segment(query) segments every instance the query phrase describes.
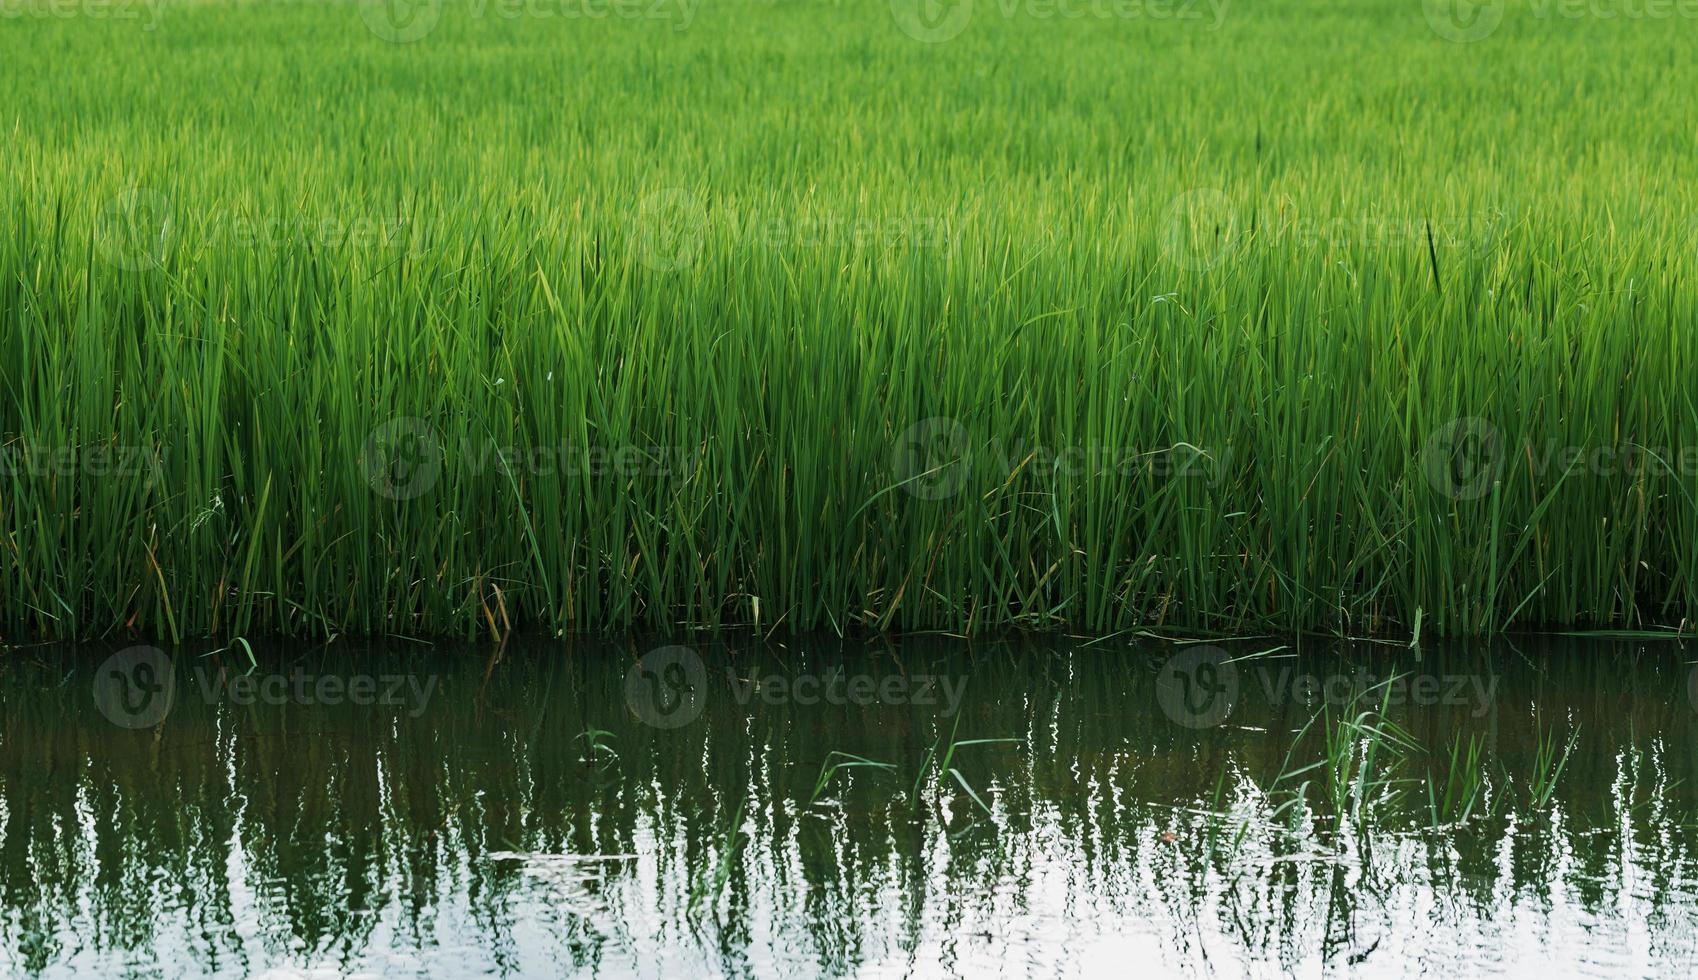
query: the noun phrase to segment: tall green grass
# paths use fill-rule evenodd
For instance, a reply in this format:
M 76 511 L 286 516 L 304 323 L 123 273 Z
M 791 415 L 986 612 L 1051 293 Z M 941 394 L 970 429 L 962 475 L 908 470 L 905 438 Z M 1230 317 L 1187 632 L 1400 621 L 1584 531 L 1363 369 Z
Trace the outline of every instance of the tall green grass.
M 171 4 L 153 24 L 78 16 L 0 18 L 0 209 L 0 625 L 8 636 L 450 633 L 747 625 L 764 629 L 1267 628 L 1348 633 L 1481 633 L 1527 624 L 1681 624 L 1698 593 L 1698 408 L 1694 404 L 1698 193 L 1690 179 L 1698 24 L 1545 17 L 1517 4 L 1486 40 L 1458 45 L 1435 35 L 1416 2 L 1233 4 L 1219 21 L 1045 19 L 982 2 L 959 37 L 929 44 L 904 34 L 889 4 L 704 1 L 690 18 L 505 18 L 455 3 L 413 44 L 378 38 L 351 4 Z

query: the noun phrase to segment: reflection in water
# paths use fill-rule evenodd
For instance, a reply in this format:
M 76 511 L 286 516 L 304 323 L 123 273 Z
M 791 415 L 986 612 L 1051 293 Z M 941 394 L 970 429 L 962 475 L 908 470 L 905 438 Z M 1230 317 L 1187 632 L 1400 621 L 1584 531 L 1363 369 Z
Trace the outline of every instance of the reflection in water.
M 67 976 L 526 976 L 1095 975 L 1108 970 L 1222 976 L 1516 972 L 1690 974 L 1698 960 L 1692 707 L 1676 649 L 1511 647 L 1424 657 L 1382 648 L 1238 660 L 1271 644 L 1233 645 L 1220 663 L 1186 652 L 1176 689 L 1168 648 L 1105 643 L 859 646 L 796 641 L 783 646 L 725 643 L 653 654 L 658 645 L 540 644 L 489 656 L 425 650 L 262 652 L 257 672 L 243 655 L 182 649 L 159 661 L 175 687 L 158 723 L 124 728 L 125 707 L 96 701 L 102 653 L 14 650 L 0 668 L 0 974 Z M 1336 742 L 1334 759 L 1377 757 L 1371 767 L 1303 767 L 1327 757 L 1327 740 L 1395 670 L 1406 672 L 1384 714 L 1419 749 Z M 1476 745 L 1473 816 L 1459 823 L 1436 799 L 1454 746 Z M 1327 787 L 1342 785 L 1359 808 L 1340 821 Z M 132 653 L 119 679 L 137 681 Z

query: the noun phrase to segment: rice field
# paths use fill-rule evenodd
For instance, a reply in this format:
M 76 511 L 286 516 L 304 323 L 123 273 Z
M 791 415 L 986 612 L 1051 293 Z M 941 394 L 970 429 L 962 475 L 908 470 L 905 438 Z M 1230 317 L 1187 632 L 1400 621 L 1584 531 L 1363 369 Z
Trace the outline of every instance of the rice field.
M 448 0 L 425 4 L 0 0 L 0 635 L 18 637 L 448 634 L 736 627 L 782 630 L 1300 631 L 1401 637 L 1563 627 L 1622 630 L 1683 626 L 1698 595 L 1698 296 L 1697 5 L 1680 0 L 1501 0 L 1475 8 L 1432 0 L 1022 0 L 786 2 L 747 0 Z

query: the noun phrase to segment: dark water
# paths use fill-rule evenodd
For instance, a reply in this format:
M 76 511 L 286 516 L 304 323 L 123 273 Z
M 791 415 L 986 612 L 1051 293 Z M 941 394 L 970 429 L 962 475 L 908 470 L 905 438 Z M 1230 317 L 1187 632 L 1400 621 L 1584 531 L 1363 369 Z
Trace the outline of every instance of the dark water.
M 145 651 L 14 649 L 0 656 L 0 975 L 85 977 L 696 976 L 1416 975 L 1691 975 L 1698 966 L 1698 767 L 1687 655 L 1677 646 L 1535 641 L 1453 653 L 1374 646 L 1245 657 L 1277 644 L 1245 641 L 1208 649 L 1120 642 L 909 642 L 895 643 L 512 644 L 503 652 L 430 647 L 267 649 Z M 817 788 L 836 752 L 883 764 L 843 768 Z

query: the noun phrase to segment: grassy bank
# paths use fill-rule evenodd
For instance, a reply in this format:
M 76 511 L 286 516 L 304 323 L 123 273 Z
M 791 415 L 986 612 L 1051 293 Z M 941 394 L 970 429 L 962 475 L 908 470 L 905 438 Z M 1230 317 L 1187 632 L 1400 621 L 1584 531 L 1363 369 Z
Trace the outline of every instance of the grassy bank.
M 1143 625 L 1474 634 L 1521 624 L 1679 624 L 1698 595 L 1697 194 L 1691 180 L 1698 19 L 1574 16 L 1514 3 L 1482 40 L 1450 40 L 1417 2 L 1259 4 L 1083 7 L 1078 18 L 981 0 L 966 20 L 916 21 L 898 5 L 681 1 L 588 18 L 574 5 L 449 6 L 415 21 L 341 3 L 204 4 L 125 8 L 9 6 L 0 22 L 0 133 L 0 623 L 7 635 L 498 632 L 522 623 L 572 629 L 722 625 L 975 631 L 1011 624 L 1104 632 Z

